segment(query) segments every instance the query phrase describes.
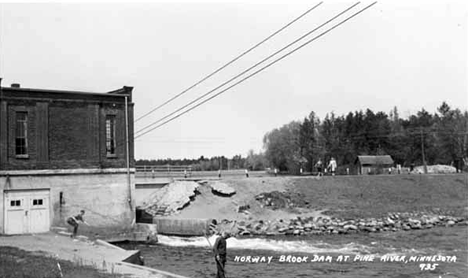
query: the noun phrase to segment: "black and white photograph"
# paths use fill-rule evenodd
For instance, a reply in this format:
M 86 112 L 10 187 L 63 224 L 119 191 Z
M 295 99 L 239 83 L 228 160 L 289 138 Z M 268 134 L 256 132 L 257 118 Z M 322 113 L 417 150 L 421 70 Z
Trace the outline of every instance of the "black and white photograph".
M 238 0 L 64 1 L 44 2 L 0 1 L 0 277 L 11 278 L 267 278 L 324 277 L 466 278 L 468 270 L 468 3 L 463 0 L 323 0 Z

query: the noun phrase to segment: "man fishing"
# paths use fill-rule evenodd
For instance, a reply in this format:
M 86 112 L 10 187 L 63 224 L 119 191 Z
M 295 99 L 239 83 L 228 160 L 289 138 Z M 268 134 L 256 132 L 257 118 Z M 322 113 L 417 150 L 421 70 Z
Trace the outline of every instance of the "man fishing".
M 73 233 L 70 237 L 75 238 L 77 234 L 77 231 L 79 226 L 78 221 L 80 221 L 85 224 L 88 225 L 89 225 L 84 219 L 83 217 L 86 211 L 82 210 L 81 209 L 80 213 L 75 216 L 72 216 L 67 219 L 67 223 L 73 227 Z
M 227 253 L 226 250 L 226 241 L 230 236 L 229 232 L 224 231 L 221 236 L 217 238 L 213 246 L 213 250 L 217 267 L 217 278 L 225 278 L 225 266 Z

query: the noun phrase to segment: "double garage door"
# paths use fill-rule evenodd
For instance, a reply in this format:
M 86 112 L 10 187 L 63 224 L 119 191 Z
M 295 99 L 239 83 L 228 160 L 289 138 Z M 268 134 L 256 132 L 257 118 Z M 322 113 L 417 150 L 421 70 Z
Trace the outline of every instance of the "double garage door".
M 4 191 L 4 224 L 5 234 L 14 234 L 37 233 L 45 232 L 49 231 L 50 223 L 50 211 L 49 206 L 50 194 L 49 190 L 24 190 L 19 191 Z

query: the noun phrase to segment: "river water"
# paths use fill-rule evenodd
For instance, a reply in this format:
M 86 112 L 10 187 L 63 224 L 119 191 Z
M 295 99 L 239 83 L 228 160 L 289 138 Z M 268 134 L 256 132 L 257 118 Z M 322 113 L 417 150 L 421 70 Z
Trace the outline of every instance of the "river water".
M 339 235 L 327 235 L 303 237 L 249 237 L 231 238 L 227 239 L 228 253 L 226 268 L 227 278 L 237 278 L 258 277 L 262 278 L 311 277 L 427 277 L 455 277 L 464 278 L 468 277 L 468 226 L 457 227 L 382 233 Z M 190 277 L 215 277 L 216 267 L 209 244 L 213 244 L 215 238 L 193 237 L 188 238 L 160 236 L 158 245 L 154 246 L 122 244 L 123 249 L 140 249 L 147 266 Z M 305 262 L 297 262 L 300 258 Z M 259 262 L 252 262 L 258 258 Z

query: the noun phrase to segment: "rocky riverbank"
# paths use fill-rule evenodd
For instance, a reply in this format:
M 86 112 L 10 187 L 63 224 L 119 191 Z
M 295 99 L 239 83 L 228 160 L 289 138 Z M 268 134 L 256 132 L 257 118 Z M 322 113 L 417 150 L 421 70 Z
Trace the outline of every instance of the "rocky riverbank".
M 410 213 L 388 213 L 387 216 L 379 218 L 343 219 L 331 217 L 315 217 L 303 218 L 299 217 L 287 220 L 280 219 L 275 221 L 251 220 L 234 221 L 224 220 L 218 223 L 215 233 L 227 230 L 236 235 L 246 236 L 250 235 L 263 236 L 288 235 L 293 236 L 301 236 L 327 234 L 371 233 L 397 231 L 406 231 L 418 229 L 429 229 L 435 227 L 451 227 L 457 225 L 468 225 L 468 218 L 439 214 L 419 212 L 414 212 Z

